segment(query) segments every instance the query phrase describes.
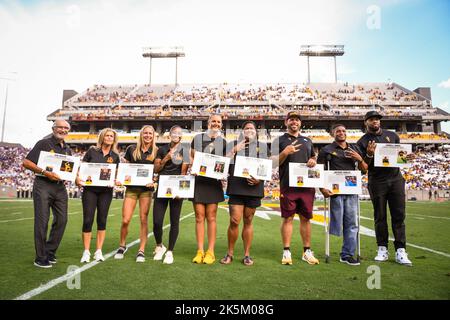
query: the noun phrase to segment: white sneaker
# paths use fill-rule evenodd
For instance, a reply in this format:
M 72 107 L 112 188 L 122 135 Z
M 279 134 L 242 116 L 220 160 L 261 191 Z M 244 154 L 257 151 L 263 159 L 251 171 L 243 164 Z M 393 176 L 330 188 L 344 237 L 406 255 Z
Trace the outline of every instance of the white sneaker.
M 162 258 L 167 249 L 164 245 L 160 245 L 162 246 L 157 246 L 154 251 L 154 255 L 153 260 L 157 260 L 158 261 L 162 260 Z
M 396 259 L 395 257 L 396 262 L 403 265 L 412 266 L 412 262 L 408 259 L 408 254 L 407 254 L 405 249 L 403 248 L 399 248 L 396 252 Z
M 309 249 L 308 249 L 303 253 L 302 260 L 307 262 L 309 264 L 313 265 L 318 264 L 320 263 L 318 259 L 314 257 L 314 252 Z
M 282 265 L 292 265 L 292 261 L 291 252 L 288 250 L 284 250 L 283 252 L 282 261 Z
M 382 261 L 387 261 L 389 253 L 386 247 L 384 246 L 379 246 L 378 249 L 377 255 L 374 259 L 375 261 L 384 262 Z
M 91 255 L 89 251 L 88 250 L 84 250 L 82 257 L 80 261 L 80 263 L 89 263 L 90 261 L 90 257 Z
M 101 250 L 99 248 L 94 254 L 94 260 L 99 261 L 105 261 L 105 259 L 103 255 Z
M 172 251 L 167 251 L 164 258 L 163 263 L 164 264 L 172 264 L 174 260 Z

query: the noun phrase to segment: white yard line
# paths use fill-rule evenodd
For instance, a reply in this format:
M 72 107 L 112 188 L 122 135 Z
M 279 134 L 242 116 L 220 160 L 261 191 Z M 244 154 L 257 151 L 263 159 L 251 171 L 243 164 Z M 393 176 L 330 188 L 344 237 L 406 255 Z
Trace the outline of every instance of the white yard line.
M 35 218 L 33 217 L 26 217 L 28 218 L 23 218 L 8 220 L 0 220 L 0 223 L 4 223 L 20 221 L 27 220 L 32 220 Z M 83 211 L 72 211 L 74 212 L 69 212 L 68 215 L 75 215 L 80 213 Z M 120 209 L 122 208 L 113 208 L 108 211 L 122 210 Z M 113 215 L 108 215 L 111 216 L 115 216 Z M 16 214 L 18 214 L 17 212 Z
M 413 244 L 408 242 L 407 246 L 413 247 L 419 249 L 430 252 L 450 258 L 450 254 L 432 249 L 425 247 Z M 361 226 L 360 233 L 367 236 L 374 237 L 375 237 L 375 233 L 374 230 Z M 278 212 L 270 211 L 266 211 L 267 214 L 280 216 Z M 311 221 L 312 223 L 317 225 L 324 226 L 323 222 L 319 222 L 312 220 Z M 323 211 L 314 211 L 315 214 L 323 215 Z M 389 238 L 390 241 L 394 241 L 394 238 Z
M 95 266 L 102 262 L 93 261 L 79 268 L 75 271 L 71 273 L 67 273 L 64 275 L 54 279 L 41 286 L 31 290 L 15 298 L 14 300 L 27 300 L 44 292 L 56 286 L 57 285 L 67 281 L 72 278 L 76 275 L 81 273 Z M 134 246 L 140 242 L 140 238 L 126 245 L 129 249 Z M 106 260 L 110 258 L 115 254 L 117 250 L 115 250 L 104 255 L 105 259 Z M 192 212 L 180 218 L 180 222 L 185 219 L 188 218 L 194 214 L 194 212 Z M 168 228 L 170 225 L 169 223 L 162 228 L 164 229 Z M 153 235 L 153 231 L 147 235 L 149 237 Z

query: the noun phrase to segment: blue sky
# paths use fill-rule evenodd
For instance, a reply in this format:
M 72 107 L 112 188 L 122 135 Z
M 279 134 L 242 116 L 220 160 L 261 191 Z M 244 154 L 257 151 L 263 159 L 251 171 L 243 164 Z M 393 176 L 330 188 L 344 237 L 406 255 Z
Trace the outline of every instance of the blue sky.
M 226 1 L 182 0 L 122 1 L 117 0 L 49 1 L 10 1 L 0 0 L 0 77 L 10 77 L 9 71 L 15 71 L 16 80 L 9 83 L 8 107 L 5 140 L 31 146 L 37 139 L 50 131 L 50 125 L 44 118 L 61 105 L 62 89 L 73 89 L 79 92 L 94 84 L 125 84 L 146 83 L 148 79 L 148 62 L 141 57 L 143 46 L 180 45 L 185 47 L 186 55 L 179 63 L 179 79 L 180 83 L 259 82 L 304 82 L 306 78 L 306 60 L 298 55 L 301 44 L 345 44 L 347 53 L 338 59 L 338 80 L 353 83 L 394 81 L 412 90 L 420 86 L 431 87 L 433 104 L 450 112 L 450 1 L 444 0 L 346 0 L 338 1 L 316 0 L 232 0 Z M 312 81 L 333 81 L 331 59 L 313 59 L 312 64 Z M 173 61 L 155 61 L 153 68 L 154 83 L 171 83 L 174 77 Z M 0 110 L 3 111 L 6 82 L 0 79 Z M 450 133 L 450 122 L 442 127 Z

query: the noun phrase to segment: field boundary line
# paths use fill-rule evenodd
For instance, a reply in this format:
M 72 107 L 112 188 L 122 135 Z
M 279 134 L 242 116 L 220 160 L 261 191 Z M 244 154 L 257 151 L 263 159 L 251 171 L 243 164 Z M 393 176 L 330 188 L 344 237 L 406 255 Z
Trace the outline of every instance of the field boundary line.
M 94 261 L 79 268 L 75 271 L 71 273 L 67 273 L 46 283 L 46 284 L 42 285 L 23 294 L 15 298 L 14 300 L 27 300 L 40 294 L 62 283 L 67 281 L 76 275 L 88 270 L 93 267 L 102 262 Z M 134 246 L 140 242 L 140 239 L 137 239 L 127 245 L 128 249 Z M 105 255 L 105 261 L 110 258 L 115 254 L 117 250 L 114 250 Z M 194 214 L 194 212 L 192 212 L 180 218 L 180 222 L 185 219 L 188 218 Z M 171 226 L 169 223 L 162 228 L 165 229 Z M 154 234 L 151 231 L 147 236 L 148 238 Z

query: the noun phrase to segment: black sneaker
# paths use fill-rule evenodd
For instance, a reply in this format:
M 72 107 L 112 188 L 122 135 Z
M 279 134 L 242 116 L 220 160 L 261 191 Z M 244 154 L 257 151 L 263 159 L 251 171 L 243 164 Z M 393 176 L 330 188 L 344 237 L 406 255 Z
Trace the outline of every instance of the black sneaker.
M 354 266 L 360 265 L 360 262 L 352 257 L 350 256 L 346 257 L 342 257 L 340 258 L 340 262 L 344 263 L 348 263 L 346 264 Z
M 41 261 L 35 260 L 34 265 L 34 266 L 42 268 L 51 268 L 52 266 L 52 264 L 48 261 L 43 262 Z
M 136 262 L 145 262 L 145 256 L 144 252 L 140 251 L 139 251 L 136 258 Z
M 54 264 L 56 264 L 57 263 L 57 259 L 55 255 L 50 255 L 48 258 L 49 263 Z
M 125 252 L 127 251 L 127 247 L 125 246 L 120 246 L 119 249 L 118 249 L 116 254 L 114 255 L 114 259 L 123 259 L 124 257 Z

